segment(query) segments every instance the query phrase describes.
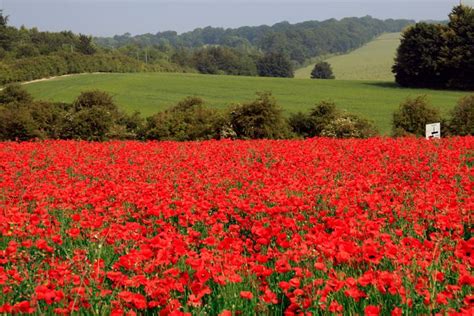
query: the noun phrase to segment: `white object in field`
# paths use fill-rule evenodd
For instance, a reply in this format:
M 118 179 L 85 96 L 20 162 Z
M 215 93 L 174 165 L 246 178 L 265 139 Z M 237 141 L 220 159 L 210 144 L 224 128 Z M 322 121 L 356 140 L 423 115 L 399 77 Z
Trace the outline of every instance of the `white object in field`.
M 427 124 L 426 127 L 426 139 L 441 138 L 441 123 L 435 123 L 431 124 Z

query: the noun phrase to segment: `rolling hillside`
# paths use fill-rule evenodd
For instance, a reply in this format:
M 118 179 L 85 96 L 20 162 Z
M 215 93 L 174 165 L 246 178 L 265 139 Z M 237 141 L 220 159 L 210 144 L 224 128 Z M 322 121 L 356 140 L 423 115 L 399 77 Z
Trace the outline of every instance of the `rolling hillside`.
M 453 107 L 458 98 L 466 94 L 461 92 L 406 89 L 400 88 L 390 82 L 327 80 L 303 80 L 272 78 L 162 73 L 136 73 L 134 74 L 92 74 L 72 76 L 28 84 L 27 88 L 37 99 L 70 102 L 82 91 L 96 89 L 104 90 L 112 94 L 120 106 L 131 112 L 137 110 L 147 116 L 162 110 L 188 96 L 200 96 L 212 107 L 223 109 L 230 104 L 254 99 L 256 91 L 271 91 L 286 112 L 307 111 L 321 100 L 333 99 L 341 109 L 360 114 L 375 121 L 381 132 L 386 134 L 390 132 L 391 114 L 406 97 L 427 94 L 435 106 L 445 113 Z
M 370 42 L 364 46 L 348 54 L 335 56 L 325 60 L 332 65 L 336 79 L 343 80 L 378 80 L 393 81 L 394 79 L 391 69 L 396 52 L 400 42 L 400 33 L 387 33 Z M 299 69 L 295 73 L 295 77 L 300 78 L 309 78 L 314 65 Z

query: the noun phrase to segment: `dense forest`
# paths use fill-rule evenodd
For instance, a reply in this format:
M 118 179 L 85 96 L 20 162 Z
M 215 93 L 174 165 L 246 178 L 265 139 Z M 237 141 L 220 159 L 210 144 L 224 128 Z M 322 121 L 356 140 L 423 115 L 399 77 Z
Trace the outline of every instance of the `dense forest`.
M 208 74 L 224 74 L 235 75 L 292 77 L 294 68 L 308 62 L 311 58 L 326 54 L 343 53 L 361 46 L 381 33 L 398 31 L 415 22 L 407 20 L 380 20 L 369 17 L 357 18 L 347 18 L 340 20 L 312 21 L 295 24 L 284 22 L 271 26 L 243 27 L 236 29 L 227 29 L 208 27 L 179 35 L 175 32 L 165 32 L 133 36 L 127 34 L 110 38 L 95 38 L 69 31 L 57 32 L 43 32 L 35 28 L 15 27 L 8 25 L 8 18 L 0 10 L 0 84 L 37 79 L 47 77 L 74 73 L 93 72 L 196 72 Z
M 345 18 L 340 20 L 332 19 L 324 21 L 310 21 L 294 24 L 283 22 L 270 26 L 265 25 L 253 27 L 242 27 L 235 29 L 213 28 L 215 27 L 198 28 L 193 31 L 181 34 L 171 31 L 133 36 L 126 34 L 109 38 L 95 38 L 96 42 L 101 46 L 112 48 L 123 48 L 128 46 L 149 47 L 196 48 L 208 46 L 224 46 L 248 53 L 278 53 L 286 55 L 295 65 L 300 65 L 309 59 L 323 54 L 342 53 L 359 47 L 384 32 L 398 32 L 414 22 L 410 20 L 380 20 L 368 16 L 360 18 Z

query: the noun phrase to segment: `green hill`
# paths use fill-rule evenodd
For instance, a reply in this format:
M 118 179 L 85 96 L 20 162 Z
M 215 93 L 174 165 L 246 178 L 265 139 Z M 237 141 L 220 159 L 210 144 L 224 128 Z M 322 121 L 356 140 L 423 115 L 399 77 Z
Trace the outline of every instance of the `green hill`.
M 27 88 L 37 99 L 70 102 L 82 91 L 94 89 L 98 89 L 110 92 L 124 109 L 131 112 L 137 110 L 147 116 L 162 110 L 188 96 L 200 96 L 212 107 L 223 109 L 230 104 L 254 99 L 256 91 L 271 91 L 286 112 L 307 111 L 319 101 L 326 99 L 333 99 L 340 108 L 362 115 L 375 121 L 381 132 L 387 135 L 390 131 L 391 114 L 406 97 L 427 94 L 435 106 L 445 113 L 454 106 L 458 98 L 466 94 L 461 92 L 408 89 L 400 88 L 393 83 L 372 81 L 314 80 L 228 76 L 166 73 L 136 73 L 134 74 L 99 74 L 77 75 L 28 84 Z
M 387 33 L 370 42 L 364 46 L 348 54 L 335 56 L 325 60 L 332 65 L 333 71 L 337 79 L 342 80 L 376 80 L 393 81 L 394 77 L 391 71 L 397 49 L 400 43 L 400 33 Z M 295 77 L 300 78 L 309 78 L 314 65 L 299 69 L 295 73 Z

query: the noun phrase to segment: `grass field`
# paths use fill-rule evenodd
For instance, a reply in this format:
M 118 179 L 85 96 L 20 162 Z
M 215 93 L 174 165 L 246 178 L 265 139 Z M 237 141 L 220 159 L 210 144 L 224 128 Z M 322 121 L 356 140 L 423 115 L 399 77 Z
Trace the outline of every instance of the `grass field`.
M 84 90 L 99 89 L 111 93 L 122 108 L 130 112 L 137 110 L 146 116 L 150 115 L 166 108 L 187 96 L 198 96 L 203 98 L 209 106 L 224 109 L 230 104 L 254 99 L 256 91 L 271 91 L 286 112 L 307 111 L 321 100 L 331 99 L 335 101 L 339 108 L 362 115 L 375 121 L 381 132 L 385 134 L 389 134 L 392 114 L 401 102 L 408 97 L 424 94 L 428 95 L 434 106 L 446 113 L 453 107 L 457 100 L 466 93 L 459 92 L 407 89 L 397 87 L 394 83 L 371 81 L 315 80 L 222 76 L 187 74 L 151 73 L 141 74 L 95 74 L 70 76 L 26 85 L 27 89 L 38 99 L 57 101 L 70 102 Z
M 362 47 L 347 54 L 332 57 L 326 60 L 332 65 L 336 79 L 347 80 L 376 80 L 393 81 L 394 77 L 391 72 L 391 68 L 394 62 L 394 58 L 396 54 L 396 50 L 400 42 L 400 33 L 387 33 Z M 298 70 L 294 73 L 296 78 L 309 78 L 314 65 L 309 66 Z

